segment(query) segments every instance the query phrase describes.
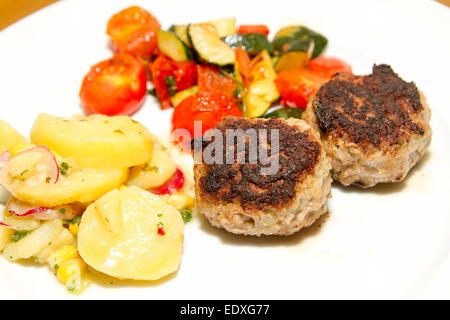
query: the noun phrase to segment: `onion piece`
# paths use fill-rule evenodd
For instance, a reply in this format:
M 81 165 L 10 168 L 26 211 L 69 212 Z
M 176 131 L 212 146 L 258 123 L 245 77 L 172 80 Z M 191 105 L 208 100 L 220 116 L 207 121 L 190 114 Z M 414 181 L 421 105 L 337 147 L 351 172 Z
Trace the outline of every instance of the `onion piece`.
M 2 153 L 0 157 L 0 170 L 7 164 L 10 158 L 10 154 L 9 151 L 6 151 Z

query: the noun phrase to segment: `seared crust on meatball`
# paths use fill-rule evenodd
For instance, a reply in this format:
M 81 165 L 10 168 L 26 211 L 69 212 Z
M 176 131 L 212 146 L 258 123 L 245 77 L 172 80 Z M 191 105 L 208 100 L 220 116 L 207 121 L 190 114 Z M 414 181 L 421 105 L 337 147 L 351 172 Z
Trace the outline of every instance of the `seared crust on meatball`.
M 214 226 L 223 228 L 230 232 L 249 235 L 273 234 L 288 235 L 312 224 L 326 209 L 325 201 L 331 190 L 330 165 L 317 134 L 304 121 L 296 119 L 251 119 L 227 117 L 215 127 L 223 134 L 224 146 L 230 129 L 240 129 L 246 132 L 250 129 L 255 129 L 258 133 L 267 132 L 265 140 L 256 135 L 258 145 L 266 150 L 270 159 L 278 159 L 279 168 L 272 174 L 262 174 L 261 169 L 270 166 L 258 157 L 256 163 L 249 163 L 249 137 L 245 141 L 245 146 L 240 146 L 237 140 L 225 147 L 221 163 L 209 164 L 204 162 L 194 165 L 194 176 L 196 184 L 196 207 L 199 212 L 205 215 Z M 279 138 L 279 152 L 275 152 L 270 139 L 272 130 L 278 130 Z M 234 156 L 231 164 L 226 164 L 226 158 L 230 153 Z M 213 141 L 203 143 L 204 151 Z M 244 150 L 241 154 L 237 150 Z
M 355 184 L 364 187 L 370 187 L 382 182 L 397 182 L 403 180 L 409 171 L 417 162 L 430 144 L 432 132 L 429 123 L 431 112 L 423 96 L 413 82 L 406 82 L 393 72 L 389 65 L 374 65 L 372 75 L 358 76 L 348 73 L 336 74 L 331 80 L 324 84 L 310 100 L 302 118 L 309 123 L 320 132 L 321 138 L 333 168 L 332 173 L 333 178 L 345 185 Z

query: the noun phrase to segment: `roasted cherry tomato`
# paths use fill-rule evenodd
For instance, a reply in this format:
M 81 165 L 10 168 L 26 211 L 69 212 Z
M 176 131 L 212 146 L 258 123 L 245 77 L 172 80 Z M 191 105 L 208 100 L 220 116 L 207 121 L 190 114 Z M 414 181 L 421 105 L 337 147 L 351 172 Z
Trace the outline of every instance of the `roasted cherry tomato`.
M 263 25 L 241 25 L 238 29 L 237 33 L 240 34 L 254 33 L 258 33 L 263 34 L 267 36 L 269 33 L 269 29 L 267 26 Z
M 331 79 L 334 74 L 340 72 L 351 72 L 352 70 L 351 66 L 338 58 L 321 56 L 316 58 L 309 61 L 308 64 L 308 68 L 315 73 L 321 76 Z
M 87 113 L 99 113 L 111 116 L 114 115 L 130 115 L 134 113 L 141 107 L 145 97 L 147 80 L 143 63 L 138 59 L 128 54 L 118 54 L 93 66 L 84 78 L 79 92 L 83 107 Z
M 229 99 L 223 95 L 217 94 L 216 93 L 206 94 L 199 93 L 199 94 L 192 95 L 183 100 L 174 110 L 172 117 L 172 131 L 180 128 L 187 129 L 193 138 L 195 136 L 194 129 L 194 121 L 202 121 L 202 135 L 209 129 L 213 127 L 225 116 L 242 116 L 242 112 L 234 101 Z
M 294 107 L 305 109 L 309 98 L 322 84 L 328 80 L 328 79 L 318 75 L 308 69 L 296 69 L 294 70 L 284 71 L 280 72 L 275 80 L 275 83 L 282 99 L 282 104 L 287 107 L 296 108 Z
M 147 11 L 137 6 L 133 6 L 119 12 L 111 17 L 107 25 L 107 29 L 106 33 L 111 37 L 114 51 L 118 53 L 125 52 L 147 59 L 151 58 L 157 45 L 157 39 L 156 32 L 161 26 L 157 19 Z
M 161 105 L 161 109 L 166 109 L 171 107 L 170 97 L 174 95 L 177 92 L 191 87 L 197 84 L 197 68 L 195 63 L 189 61 L 187 62 L 176 62 L 164 55 L 160 55 L 155 59 L 150 68 L 152 76 L 152 83 L 160 100 Z
M 237 87 L 237 83 L 232 79 L 220 73 L 218 69 L 211 66 L 201 65 L 197 65 L 198 75 L 198 89 L 200 93 L 205 94 L 218 94 L 223 95 L 229 99 L 234 101 L 234 95 Z

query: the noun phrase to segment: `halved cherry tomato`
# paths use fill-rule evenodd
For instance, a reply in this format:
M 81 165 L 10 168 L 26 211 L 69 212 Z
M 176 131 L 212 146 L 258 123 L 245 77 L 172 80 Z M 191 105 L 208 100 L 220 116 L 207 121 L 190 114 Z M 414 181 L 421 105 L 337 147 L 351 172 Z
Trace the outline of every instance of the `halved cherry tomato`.
M 296 69 L 294 70 L 284 71 L 280 72 L 275 80 L 275 83 L 282 99 L 282 104 L 288 107 L 305 109 L 309 98 L 320 86 L 328 80 L 328 79 L 317 74 L 308 69 Z
M 263 34 L 267 36 L 269 34 L 269 30 L 267 26 L 263 25 L 240 25 L 237 32 L 239 34 L 254 33 L 258 33 Z
M 176 62 L 164 55 L 160 55 L 155 59 L 150 68 L 152 76 L 152 83 L 160 100 L 162 110 L 167 109 L 171 107 L 170 97 L 176 92 L 189 88 L 197 84 L 197 68 L 195 63 L 189 61 L 185 62 Z
M 198 88 L 199 92 L 205 95 L 208 94 L 217 94 L 222 95 L 231 100 L 234 100 L 234 94 L 237 87 L 237 83 L 232 79 L 220 73 L 218 69 L 211 66 L 203 65 L 197 65 L 198 75 Z
M 111 116 L 114 115 L 130 115 L 136 112 L 142 106 L 146 93 L 147 80 L 143 63 L 138 59 L 128 54 L 118 54 L 93 66 L 83 80 L 79 93 L 83 107 L 87 113 L 99 113 Z
M 147 11 L 137 6 L 133 6 L 119 12 L 111 17 L 107 25 L 107 29 L 106 33 L 111 37 L 114 51 L 117 53 L 125 52 L 130 53 L 142 58 L 149 59 L 153 56 L 155 48 L 157 47 L 157 39 L 156 32 L 161 26 L 157 19 Z
M 312 71 L 321 76 L 331 79 L 334 74 L 340 72 L 351 72 L 352 70 L 351 66 L 338 58 L 321 56 L 316 58 L 309 61 L 308 64 L 308 68 Z
M 242 47 L 238 47 L 235 51 L 236 60 L 238 65 L 239 71 L 240 74 L 244 82 L 246 85 L 250 77 L 251 71 L 251 62 L 250 58 L 248 54 Z
M 153 193 L 159 195 L 171 194 L 182 188 L 184 184 L 185 178 L 183 173 L 178 167 L 175 172 L 171 178 L 161 186 L 150 190 Z
M 237 104 L 223 95 L 215 93 L 205 94 L 200 93 L 198 94 L 192 95 L 183 100 L 174 110 L 172 117 L 172 131 L 180 128 L 187 129 L 193 138 L 194 136 L 194 121 L 202 121 L 202 136 L 209 129 L 215 126 L 224 116 L 235 116 L 239 117 L 243 115 Z

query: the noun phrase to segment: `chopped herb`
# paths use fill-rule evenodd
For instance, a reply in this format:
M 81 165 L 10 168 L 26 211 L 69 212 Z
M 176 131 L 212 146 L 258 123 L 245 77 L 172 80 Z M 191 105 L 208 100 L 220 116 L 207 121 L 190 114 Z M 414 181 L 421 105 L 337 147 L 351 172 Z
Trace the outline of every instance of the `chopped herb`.
M 51 181 L 51 177 L 47 177 L 45 181 L 47 182 L 45 183 L 50 183 Z
M 56 274 L 59 268 L 59 266 L 60 265 L 56 264 L 53 266 L 55 273 Z
M 180 211 L 180 213 L 183 219 L 184 223 L 185 223 L 189 222 L 192 218 L 192 211 L 191 209 L 185 208 Z
M 105 221 L 108 223 L 110 223 L 109 219 L 105 217 Z
M 166 84 L 168 87 L 168 92 L 170 96 L 171 96 L 175 95 L 176 91 L 176 81 L 174 77 L 172 76 L 167 76 L 169 77 L 164 77 L 164 80 Z
M 70 221 L 66 219 L 62 219 L 63 226 L 68 226 L 70 223 Z
M 75 218 L 70 222 L 75 225 L 79 225 L 81 220 L 81 216 L 79 216 Z
M 144 171 L 152 171 L 158 173 L 159 173 L 159 168 L 156 166 L 149 166 L 149 165 L 147 162 L 142 169 Z
M 28 231 L 15 231 L 15 233 L 11 235 L 11 239 L 13 242 L 17 242 L 23 238 L 28 234 Z
M 162 217 L 162 214 L 160 213 L 157 214 L 158 217 Z
M 162 222 L 158 222 L 157 227 L 159 228 L 163 227 L 164 224 Z
M 239 98 L 240 98 L 241 92 L 240 88 L 238 87 L 236 87 L 235 91 L 233 93 L 234 97 Z
M 65 214 L 66 210 L 63 208 L 62 208 L 58 211 L 62 214 Z
M 62 162 L 59 167 L 59 169 L 60 173 L 64 176 L 67 176 L 67 171 L 70 167 L 66 162 Z
M 140 123 L 139 122 L 133 119 L 131 119 L 132 122 L 136 124 Z
M 49 246 L 53 243 L 51 242 L 52 241 L 48 242 L 48 246 Z
M 32 256 L 33 261 L 34 263 L 38 263 L 39 262 L 39 258 L 35 256 Z
M 153 96 L 159 100 L 159 98 L 156 92 L 156 89 L 154 88 L 147 90 L 148 94 L 152 95 Z
M 113 133 L 116 133 L 124 135 L 124 132 L 122 130 L 118 129 L 113 131 L 115 132 Z
M 24 169 L 24 171 L 19 174 L 22 175 L 23 175 L 29 171 L 27 168 L 25 171 Z

